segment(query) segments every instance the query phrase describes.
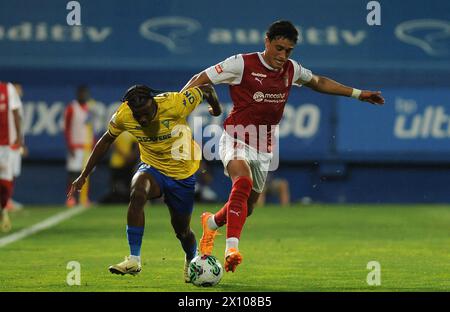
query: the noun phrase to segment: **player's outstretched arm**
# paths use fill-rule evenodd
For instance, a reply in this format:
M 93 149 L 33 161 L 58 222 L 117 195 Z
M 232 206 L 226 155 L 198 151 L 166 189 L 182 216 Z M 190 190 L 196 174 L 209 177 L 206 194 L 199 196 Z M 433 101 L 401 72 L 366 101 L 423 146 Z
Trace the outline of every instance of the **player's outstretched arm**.
M 196 87 L 207 84 L 212 84 L 211 80 L 209 78 L 206 74 L 204 70 L 203 72 L 197 74 L 192 77 L 186 85 L 182 88 L 181 93 L 192 87 Z
M 76 192 L 79 192 L 85 183 L 87 178 L 93 169 L 101 160 L 105 156 L 111 145 L 114 142 L 115 138 L 111 136 L 108 132 L 105 132 L 95 146 L 93 150 L 90 155 L 86 165 L 79 177 L 73 182 L 67 196 L 70 197 Z
M 207 85 L 200 85 L 199 87 L 202 91 L 204 100 L 206 100 L 210 106 L 209 109 L 209 113 L 213 116 L 220 116 L 222 112 L 222 108 L 219 102 L 217 94 L 213 86 L 209 84 L 205 84 Z
M 383 105 L 385 101 L 380 91 L 360 90 L 343 85 L 329 78 L 317 75 L 313 75 L 312 79 L 306 83 L 299 82 L 312 89 L 319 92 L 329 94 L 344 96 L 353 97 L 363 101 L 378 105 Z

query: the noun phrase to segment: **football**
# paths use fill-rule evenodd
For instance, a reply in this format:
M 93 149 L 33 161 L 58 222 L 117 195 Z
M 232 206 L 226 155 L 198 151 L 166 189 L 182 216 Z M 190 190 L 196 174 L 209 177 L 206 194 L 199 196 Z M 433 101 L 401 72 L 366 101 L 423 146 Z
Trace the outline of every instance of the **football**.
M 208 255 L 199 255 L 192 259 L 189 265 L 188 273 L 191 280 L 192 284 L 199 286 L 208 287 L 217 285 L 220 281 L 223 275 L 223 270 L 222 266 L 218 260 L 214 256 Z

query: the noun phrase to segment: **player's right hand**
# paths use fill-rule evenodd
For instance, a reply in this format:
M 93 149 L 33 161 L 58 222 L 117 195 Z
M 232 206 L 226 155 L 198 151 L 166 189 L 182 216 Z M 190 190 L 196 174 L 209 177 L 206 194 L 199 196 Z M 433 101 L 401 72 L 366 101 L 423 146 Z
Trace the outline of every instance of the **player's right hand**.
M 372 104 L 379 105 L 383 105 L 385 102 L 385 100 L 381 94 L 381 91 L 373 91 L 363 90 L 360 95 L 359 98 L 359 100 L 371 103 Z
M 86 177 L 85 177 L 82 175 L 80 175 L 72 184 L 68 193 L 67 196 L 69 198 L 73 196 L 74 196 L 75 192 L 80 192 L 82 188 L 86 181 Z
M 12 149 L 17 150 L 18 150 L 23 147 L 24 143 L 23 145 L 23 140 L 21 138 L 17 138 L 13 144 L 11 146 Z

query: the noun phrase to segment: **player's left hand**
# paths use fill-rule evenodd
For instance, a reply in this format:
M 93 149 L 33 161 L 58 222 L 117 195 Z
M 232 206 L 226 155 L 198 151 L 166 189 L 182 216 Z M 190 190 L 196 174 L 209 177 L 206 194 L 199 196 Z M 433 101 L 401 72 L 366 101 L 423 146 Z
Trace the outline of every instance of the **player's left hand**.
M 381 91 L 369 91 L 365 90 L 363 91 L 362 91 L 359 97 L 359 100 L 371 103 L 372 104 L 379 105 L 383 105 L 385 102 L 384 98 L 381 95 Z
M 221 111 L 214 111 L 214 110 L 210 105 L 208 108 L 209 114 L 215 117 L 216 117 L 221 115 Z
M 86 181 L 86 177 L 85 177 L 82 175 L 80 175 L 72 184 L 68 193 L 67 196 L 69 198 L 73 196 L 74 196 L 75 192 L 80 192 L 82 188 Z

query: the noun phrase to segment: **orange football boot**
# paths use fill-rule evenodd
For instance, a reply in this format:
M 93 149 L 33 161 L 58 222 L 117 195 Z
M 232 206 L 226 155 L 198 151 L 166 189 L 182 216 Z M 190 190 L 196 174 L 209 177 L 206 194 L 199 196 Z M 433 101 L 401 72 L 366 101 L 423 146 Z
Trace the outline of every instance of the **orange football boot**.
M 205 255 L 211 255 L 214 245 L 214 241 L 215 237 L 218 233 L 218 230 L 213 230 L 209 229 L 207 222 L 208 218 L 213 216 L 213 214 L 209 212 L 204 212 L 201 216 L 201 220 L 203 231 L 203 233 L 199 243 L 200 247 L 200 254 Z
M 241 263 L 243 258 L 239 251 L 237 249 L 233 248 L 229 248 L 226 253 L 225 256 L 224 267 L 226 272 L 230 271 L 235 272 L 237 266 Z

